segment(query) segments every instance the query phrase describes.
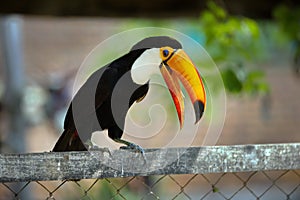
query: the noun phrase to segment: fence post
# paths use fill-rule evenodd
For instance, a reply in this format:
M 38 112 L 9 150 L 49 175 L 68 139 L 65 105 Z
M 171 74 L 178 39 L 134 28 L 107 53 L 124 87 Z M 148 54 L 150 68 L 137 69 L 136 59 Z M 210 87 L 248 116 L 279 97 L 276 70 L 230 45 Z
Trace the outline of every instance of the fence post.
M 2 18 L 1 23 L 1 40 L 3 52 L 4 64 L 5 85 L 4 98 L 4 108 L 6 109 L 9 120 L 9 127 L 6 139 L 4 143 L 14 152 L 22 153 L 26 151 L 25 136 L 25 119 L 22 110 L 22 103 L 24 87 L 24 69 L 23 56 L 22 33 L 22 18 L 18 16 L 7 16 Z M 19 197 L 22 199 L 32 199 L 31 195 L 29 190 L 25 190 Z M 22 187 L 22 183 L 18 183 L 13 188 L 17 193 Z
M 26 148 L 24 141 L 24 119 L 22 111 L 22 100 L 24 85 L 24 69 L 22 50 L 22 21 L 20 17 L 16 16 L 3 17 L 1 27 L 2 31 L 2 42 L 4 58 L 5 89 L 4 94 L 4 101 L 5 107 L 8 112 L 10 125 L 6 143 L 16 152 L 24 152 Z

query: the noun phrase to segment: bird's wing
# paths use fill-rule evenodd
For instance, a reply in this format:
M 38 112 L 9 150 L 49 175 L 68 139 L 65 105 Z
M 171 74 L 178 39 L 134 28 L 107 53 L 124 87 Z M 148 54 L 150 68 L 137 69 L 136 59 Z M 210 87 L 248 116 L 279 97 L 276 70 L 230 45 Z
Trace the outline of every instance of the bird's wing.
M 67 114 L 65 118 L 64 127 L 66 129 L 71 128 L 75 128 L 75 122 L 76 124 L 76 128 L 79 123 L 85 125 L 91 124 L 92 117 L 96 118 L 96 114 L 95 116 L 96 109 L 100 107 L 103 103 L 110 95 L 113 88 L 113 82 L 109 77 L 114 77 L 116 73 L 116 69 L 104 66 L 92 74 L 82 86 L 78 91 L 74 97 L 68 109 Z

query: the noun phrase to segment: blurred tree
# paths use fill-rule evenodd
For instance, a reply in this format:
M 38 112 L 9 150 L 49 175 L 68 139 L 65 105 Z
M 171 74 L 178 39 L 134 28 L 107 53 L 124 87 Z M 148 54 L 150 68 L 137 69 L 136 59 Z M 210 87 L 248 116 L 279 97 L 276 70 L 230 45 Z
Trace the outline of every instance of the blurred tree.
M 294 64 L 294 68 L 297 75 L 300 75 L 300 7 L 293 7 L 293 8 L 286 5 L 281 5 L 274 9 L 273 14 L 279 27 L 279 29 L 287 40 L 289 42 L 292 44 L 294 54 L 293 56 Z
M 205 38 L 204 46 L 218 66 L 221 72 L 224 83 L 227 90 L 232 93 L 265 94 L 269 91 L 268 85 L 264 80 L 264 73 L 259 69 L 252 69 L 246 66 L 246 62 L 253 62 L 262 57 L 263 53 L 259 26 L 257 22 L 251 19 L 244 17 L 238 17 L 229 15 L 227 11 L 210 0 L 207 5 L 207 10 L 203 11 L 200 17 L 200 32 L 204 34 Z
M 241 16 L 235 16 L 230 14 L 223 8 L 212 1 L 207 1 L 207 8 L 202 11 L 198 20 L 188 19 L 178 19 L 174 21 L 167 19 L 154 20 L 152 19 L 137 19 L 131 20 L 124 25 L 123 30 L 127 30 L 131 28 L 150 26 L 175 29 L 184 32 L 202 45 L 212 58 L 217 65 L 221 73 L 224 83 L 226 89 L 229 93 L 234 94 L 264 95 L 269 93 L 269 86 L 264 77 L 265 76 L 263 71 L 258 64 L 258 63 L 268 55 L 261 29 L 259 23 L 253 19 Z M 214 78 L 210 77 L 212 84 Z M 213 87 L 218 91 L 219 87 Z M 249 67 L 255 65 L 257 67 Z

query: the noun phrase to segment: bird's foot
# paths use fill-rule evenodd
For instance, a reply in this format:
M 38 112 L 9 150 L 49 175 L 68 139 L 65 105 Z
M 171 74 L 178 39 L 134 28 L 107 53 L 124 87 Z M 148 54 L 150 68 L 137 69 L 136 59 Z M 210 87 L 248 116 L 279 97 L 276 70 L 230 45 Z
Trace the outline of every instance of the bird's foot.
M 130 144 L 127 144 L 127 146 L 121 146 L 120 149 L 126 149 L 133 150 L 142 154 L 143 156 L 145 154 L 144 149 L 140 146 L 136 144 L 132 143 L 128 143 Z
M 119 143 L 125 144 L 127 146 L 121 146 L 120 149 L 128 150 L 132 150 L 136 152 L 141 153 L 142 156 L 144 160 L 144 163 L 146 163 L 145 151 L 144 150 L 142 147 L 136 144 L 120 139 L 116 139 L 115 141 Z
M 147 160 L 146 161 L 145 153 L 144 149 L 140 146 L 136 144 L 132 143 L 128 143 L 130 144 L 127 144 L 127 146 L 121 146 L 120 149 L 125 149 L 126 151 L 126 149 L 130 150 L 134 150 L 136 152 L 141 153 L 142 156 L 144 160 L 144 164 L 146 164 Z

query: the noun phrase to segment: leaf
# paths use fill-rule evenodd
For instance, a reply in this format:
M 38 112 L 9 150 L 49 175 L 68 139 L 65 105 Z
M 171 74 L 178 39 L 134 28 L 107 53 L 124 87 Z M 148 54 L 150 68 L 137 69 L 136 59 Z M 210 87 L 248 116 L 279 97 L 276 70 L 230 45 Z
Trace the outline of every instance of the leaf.
M 209 1 L 208 3 L 208 7 L 211 12 L 215 14 L 216 17 L 223 20 L 224 19 L 227 17 L 227 13 L 226 12 L 223 8 L 219 6 L 215 3 L 213 1 Z
M 265 77 L 263 76 L 265 76 L 263 71 L 257 70 L 253 70 L 249 72 L 248 71 L 247 78 L 247 79 L 254 80 L 260 79 Z
M 238 79 L 237 75 L 232 69 L 228 68 L 226 69 L 221 71 L 221 73 L 224 83 L 226 89 L 230 92 L 237 93 L 241 92 L 241 91 L 243 87 L 242 82 Z
M 246 28 L 248 32 L 249 30 L 249 32 L 251 36 L 251 37 L 256 38 L 258 38 L 260 35 L 260 33 L 258 25 L 254 20 L 248 18 L 244 18 L 243 21 L 245 25 L 245 30 Z

